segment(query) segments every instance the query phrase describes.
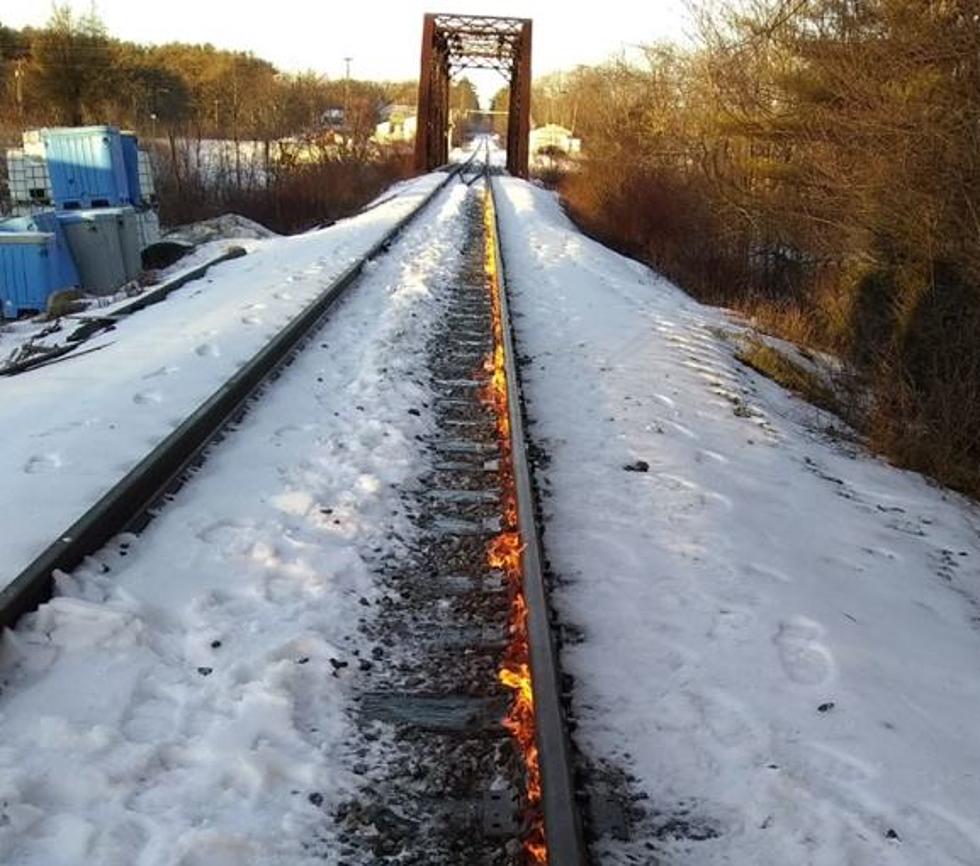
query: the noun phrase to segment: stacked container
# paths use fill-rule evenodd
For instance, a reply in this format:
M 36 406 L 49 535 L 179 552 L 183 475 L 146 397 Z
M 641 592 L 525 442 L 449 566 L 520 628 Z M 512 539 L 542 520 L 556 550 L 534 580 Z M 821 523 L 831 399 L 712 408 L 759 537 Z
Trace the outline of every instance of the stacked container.
M 122 132 L 122 150 L 131 202 L 136 209 L 137 232 L 142 249 L 160 240 L 159 219 L 155 210 L 157 202 L 149 154 L 139 149 L 137 136 L 131 132 Z
M 25 149 L 38 153 L 38 140 L 48 169 L 55 206 L 59 210 L 122 206 L 130 203 L 121 135 L 118 130 L 108 126 L 93 126 L 73 128 L 45 128 L 25 135 Z
M 89 209 L 58 213 L 58 220 L 63 228 L 79 274 L 82 290 L 94 294 L 110 294 L 127 282 L 127 271 L 123 251 L 120 228 L 121 219 L 119 209 Z
M 58 289 L 55 266 L 55 238 L 53 234 L 41 232 L 17 231 L 0 233 L 0 305 L 4 317 L 13 318 L 25 311 L 45 309 L 49 295 Z
M 49 128 L 24 132 L 22 149 L 7 151 L 8 171 L 15 213 L 30 220 L 21 225 L 9 220 L 0 224 L 0 257 L 0 306 L 5 317 L 25 309 L 44 309 L 50 292 L 80 285 L 87 293 L 110 294 L 141 273 L 141 250 L 159 240 L 159 223 L 149 155 L 139 150 L 137 137 L 108 126 Z M 40 234 L 51 235 L 50 241 L 28 236 Z M 46 257 L 49 261 L 43 268 L 40 263 Z M 14 234 L 25 235 L 14 241 Z
M 79 287 L 81 284 L 75 262 L 64 231 L 56 213 L 51 210 L 42 210 L 27 216 L 15 217 L 0 221 L 0 243 L 5 234 L 13 232 L 41 232 L 53 235 L 54 239 L 52 250 L 55 284 L 56 290 Z
M 0 221 L 0 317 L 14 317 L 25 311 L 43 311 L 51 294 L 76 287 L 80 285 L 79 275 L 64 232 L 53 211 L 47 210 L 27 216 L 16 217 Z
M 144 150 L 138 150 L 138 177 L 140 194 L 143 206 L 156 208 L 158 202 L 155 187 L 152 165 L 149 153 Z
M 23 149 L 9 149 L 7 153 L 7 171 L 10 195 L 16 215 L 28 214 L 52 204 L 52 191 L 46 163 L 43 158 L 25 153 Z

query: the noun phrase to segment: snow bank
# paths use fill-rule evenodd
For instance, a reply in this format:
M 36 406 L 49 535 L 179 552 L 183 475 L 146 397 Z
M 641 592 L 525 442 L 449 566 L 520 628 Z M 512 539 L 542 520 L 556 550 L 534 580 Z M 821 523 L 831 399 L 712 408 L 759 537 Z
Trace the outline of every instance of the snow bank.
M 533 359 L 523 371 L 534 437 L 551 458 L 537 475 L 544 492 L 547 556 L 562 581 L 553 598 L 563 619 L 582 630 L 583 642 L 564 648 L 564 665 L 575 678 L 576 739 L 594 764 L 626 768 L 651 799 L 636 843 L 602 842 L 602 862 L 649 862 L 651 851 L 667 866 L 726 864 L 912 865 L 980 864 L 980 677 L 978 512 L 974 506 L 864 453 L 849 453 L 814 433 L 820 413 L 735 362 L 721 312 L 699 305 L 660 277 L 580 235 L 549 195 L 517 179 L 498 184 L 502 239 L 520 349 Z
M 223 214 L 223 215 L 175 228 L 167 232 L 162 239 L 194 244 L 206 243 L 217 240 L 240 239 L 268 239 L 278 237 L 277 233 L 255 221 L 238 214 Z

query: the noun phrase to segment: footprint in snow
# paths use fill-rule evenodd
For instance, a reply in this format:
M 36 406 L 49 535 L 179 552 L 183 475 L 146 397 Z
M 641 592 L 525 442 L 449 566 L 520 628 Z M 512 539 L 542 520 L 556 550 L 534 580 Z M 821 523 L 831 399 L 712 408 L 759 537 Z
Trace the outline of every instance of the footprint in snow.
M 23 471 L 26 474 L 42 474 L 55 471 L 63 465 L 60 455 L 56 452 L 51 452 L 33 456 L 24 464 Z
M 721 365 L 695 356 L 690 356 L 686 359 L 682 360 L 681 364 L 707 380 L 712 384 L 722 388 L 722 383 L 732 387 L 737 387 L 739 379 Z
M 674 421 L 664 419 L 662 423 L 668 426 L 686 438 L 696 442 L 699 438 L 698 434 L 687 427 Z
M 93 418 L 86 421 L 76 421 L 58 425 L 47 429 L 36 434 L 33 438 L 45 438 L 57 434 L 69 432 L 83 426 L 91 426 L 94 422 Z
M 824 628 L 817 623 L 804 617 L 795 617 L 789 620 L 781 622 L 773 641 L 776 646 L 782 666 L 789 679 L 802 685 L 824 685 L 833 677 L 836 667 L 833 653 L 821 640 L 824 634 Z
M 980 822 L 963 814 L 959 814 L 937 803 L 925 801 L 905 809 L 901 816 L 902 822 L 899 832 L 903 838 L 916 839 L 929 839 L 931 847 L 939 857 L 933 862 L 950 862 L 973 863 L 980 862 Z
M 171 375 L 178 372 L 179 368 L 175 366 L 164 366 L 152 372 L 145 375 L 142 379 L 147 380 L 161 377 Z
M 133 402 L 139 405 L 160 405 L 163 401 L 163 396 L 160 391 L 152 391 L 139 392 L 133 396 Z
M 261 317 L 254 315 L 246 315 L 241 318 L 241 323 L 248 325 L 257 325 L 262 323 Z
M 195 354 L 200 357 L 220 357 L 220 351 L 218 347 L 211 343 L 204 343 L 195 348 Z
M 745 704 L 729 693 L 719 690 L 709 690 L 703 693 L 692 693 L 691 698 L 701 717 L 703 727 L 707 729 L 715 741 L 725 747 L 734 747 L 742 745 L 753 740 L 755 724 Z
M 810 764 L 807 769 L 815 776 L 825 778 L 832 782 L 845 785 L 868 782 L 880 776 L 880 770 L 875 764 L 847 751 L 834 744 L 814 741 L 800 744 L 797 748 L 797 759 Z
M 695 453 L 695 462 L 702 463 L 705 459 L 709 459 L 719 464 L 726 464 L 730 462 L 728 458 L 717 452 L 707 449 L 702 449 Z
M 690 498 L 686 505 L 690 507 L 706 506 L 710 504 L 718 504 L 726 510 L 732 510 L 734 506 L 732 500 L 723 494 L 678 475 L 666 473 L 660 473 L 659 478 L 668 491 L 688 494 Z
M 711 627 L 708 634 L 709 638 L 722 639 L 736 638 L 746 632 L 756 619 L 754 612 L 746 607 L 727 606 L 719 609 L 716 613 Z
M 741 567 L 744 573 L 751 577 L 760 577 L 776 581 L 783 584 L 793 583 L 794 579 L 784 572 L 776 568 L 763 564 L 755 562 L 750 562 Z

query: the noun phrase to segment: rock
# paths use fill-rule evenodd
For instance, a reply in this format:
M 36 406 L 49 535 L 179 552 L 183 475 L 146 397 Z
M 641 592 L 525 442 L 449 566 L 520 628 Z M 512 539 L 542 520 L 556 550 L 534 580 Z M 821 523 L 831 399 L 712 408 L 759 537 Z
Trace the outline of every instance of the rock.
M 638 460 L 633 463 L 628 464 L 623 467 L 625 471 L 646 473 L 650 469 L 648 462 L 642 460 Z
M 49 316 L 54 318 L 79 312 L 84 309 L 85 305 L 81 301 L 82 297 L 82 293 L 76 290 L 64 290 L 53 293 L 48 299 L 47 304 L 47 311 Z
M 182 258 L 193 252 L 195 248 L 193 244 L 172 240 L 163 240 L 147 247 L 141 252 L 142 266 L 147 269 L 158 269 L 170 267 Z

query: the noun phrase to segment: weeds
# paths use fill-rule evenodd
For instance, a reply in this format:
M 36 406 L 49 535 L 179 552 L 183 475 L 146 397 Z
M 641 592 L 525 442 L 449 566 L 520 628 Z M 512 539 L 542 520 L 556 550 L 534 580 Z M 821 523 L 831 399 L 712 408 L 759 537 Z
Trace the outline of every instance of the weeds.
M 791 357 L 757 338 L 746 338 L 736 353 L 737 359 L 760 374 L 765 376 L 814 405 L 840 416 L 844 415 L 844 407 L 835 391 L 813 372 L 795 361 Z
M 393 183 L 411 174 L 411 165 L 407 155 L 393 152 L 362 158 L 341 155 L 307 163 L 266 167 L 260 162 L 249 162 L 244 173 L 222 164 L 212 167 L 178 157 L 176 162 L 170 153 L 158 154 L 158 189 L 162 222 L 166 225 L 179 225 L 231 212 L 241 214 L 283 234 L 293 233 L 331 222 L 354 213 Z

